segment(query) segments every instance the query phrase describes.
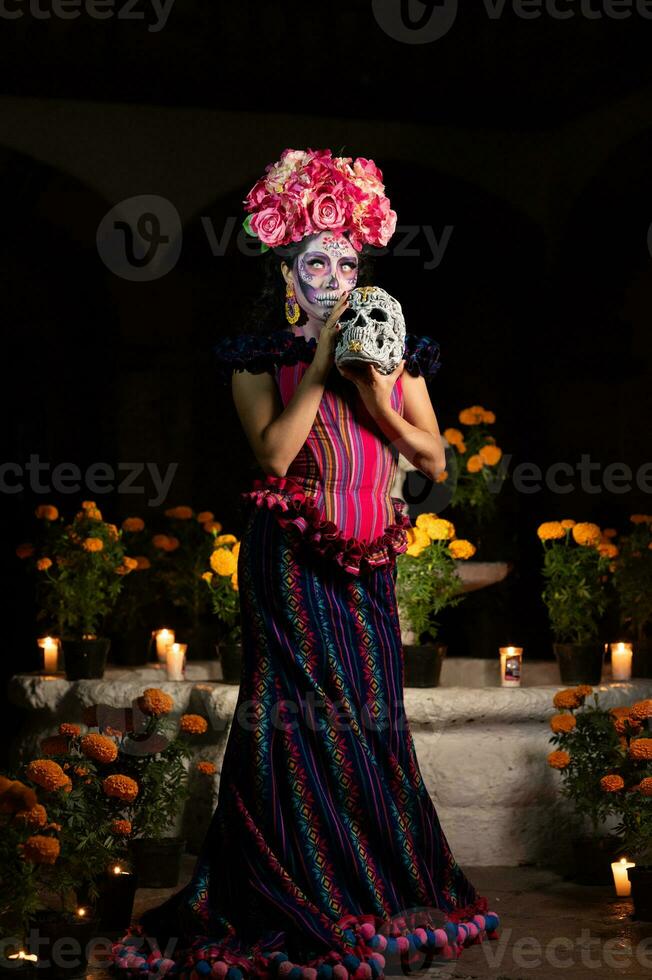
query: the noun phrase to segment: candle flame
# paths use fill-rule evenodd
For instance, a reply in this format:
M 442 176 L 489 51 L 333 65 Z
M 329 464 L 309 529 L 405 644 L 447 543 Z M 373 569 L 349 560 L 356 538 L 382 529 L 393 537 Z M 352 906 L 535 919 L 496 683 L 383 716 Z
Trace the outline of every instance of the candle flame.
M 86 909 L 83 907 L 79 907 L 77 910 L 77 915 L 83 918 L 86 914 Z

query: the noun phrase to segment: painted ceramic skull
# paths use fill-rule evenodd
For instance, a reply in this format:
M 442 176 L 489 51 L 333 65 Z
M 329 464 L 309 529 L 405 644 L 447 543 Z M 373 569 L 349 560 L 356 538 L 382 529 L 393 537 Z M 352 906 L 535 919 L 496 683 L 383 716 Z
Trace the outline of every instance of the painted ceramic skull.
M 390 374 L 397 366 L 403 357 L 406 329 L 400 303 L 380 287 L 368 286 L 354 288 L 348 295 L 349 306 L 339 319 L 342 329 L 336 345 L 335 356 L 336 363 L 359 362 L 374 364 L 382 374 Z

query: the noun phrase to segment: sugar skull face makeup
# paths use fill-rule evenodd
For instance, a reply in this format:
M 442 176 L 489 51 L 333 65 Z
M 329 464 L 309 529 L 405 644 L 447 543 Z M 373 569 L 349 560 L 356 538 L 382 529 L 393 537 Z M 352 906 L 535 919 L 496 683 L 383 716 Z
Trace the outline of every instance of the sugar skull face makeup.
M 293 266 L 293 278 L 298 305 L 309 315 L 320 320 L 326 320 L 332 309 L 341 297 L 355 287 L 357 280 L 359 259 L 358 254 L 345 235 L 324 231 L 318 235 L 307 237 L 300 253 L 296 256 Z

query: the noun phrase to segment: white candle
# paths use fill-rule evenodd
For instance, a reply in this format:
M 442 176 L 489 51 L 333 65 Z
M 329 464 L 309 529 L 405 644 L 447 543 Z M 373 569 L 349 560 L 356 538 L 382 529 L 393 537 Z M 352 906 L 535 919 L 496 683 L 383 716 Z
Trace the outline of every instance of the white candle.
M 174 643 L 175 637 L 175 631 L 163 628 L 155 631 L 157 655 L 159 663 L 164 664 L 166 661 L 166 656 L 168 648 Z
M 37 955 L 35 954 L 26 953 L 23 949 L 18 952 L 13 954 L 9 954 L 8 959 L 17 959 L 34 962 L 38 959 Z
M 631 893 L 631 883 L 627 874 L 627 869 L 635 866 L 634 862 L 628 862 L 626 858 L 622 858 L 620 861 L 611 863 L 612 872 L 617 896 L 622 897 L 628 897 Z
M 39 646 L 43 651 L 43 670 L 47 673 L 55 673 L 58 668 L 58 661 L 59 643 L 58 638 L 47 636 L 37 640 Z
M 627 681 L 631 679 L 632 673 L 632 664 L 633 650 L 632 643 L 627 643 L 619 642 L 610 644 L 612 669 L 612 677 L 614 681 Z
M 521 672 L 523 648 L 512 646 L 508 646 L 499 648 L 501 667 L 501 686 L 509 687 L 514 686 L 520 686 L 521 682 Z
M 166 660 L 166 664 L 167 676 L 169 680 L 183 680 L 185 675 L 185 659 L 187 644 L 175 643 L 170 645 L 167 651 Z

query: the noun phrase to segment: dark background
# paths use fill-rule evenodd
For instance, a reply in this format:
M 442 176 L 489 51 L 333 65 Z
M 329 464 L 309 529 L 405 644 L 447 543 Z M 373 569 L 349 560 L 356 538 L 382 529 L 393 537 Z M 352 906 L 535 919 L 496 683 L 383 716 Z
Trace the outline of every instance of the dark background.
M 216 385 L 210 347 L 218 337 L 244 329 L 246 305 L 258 286 L 256 261 L 237 244 L 242 197 L 283 147 L 323 147 L 376 160 L 401 227 L 454 229 L 440 265 L 426 269 L 430 254 L 421 234 L 410 245 L 418 254 L 389 254 L 378 262 L 378 282 L 402 301 L 410 331 L 429 334 L 441 342 L 443 367 L 429 387 L 441 428 L 456 424 L 458 409 L 477 402 L 497 412 L 496 441 L 519 462 L 578 464 L 583 453 L 602 466 L 622 461 L 635 470 L 649 459 L 651 262 L 647 236 L 652 218 L 652 113 L 651 22 L 633 8 L 623 20 L 607 16 L 607 5 L 566 3 L 572 17 L 519 18 L 509 3 L 500 16 L 489 16 L 483 3 L 466 4 L 442 38 L 420 45 L 395 38 L 380 22 L 394 3 L 258 4 L 176 0 L 161 31 L 143 2 L 127 20 L 119 1 L 105 21 L 87 15 L 65 21 L 44 3 L 6 5 L 21 15 L 4 21 L 0 35 L 1 301 L 4 323 L 2 406 L 5 461 L 23 467 L 34 453 L 49 465 L 134 462 L 179 463 L 165 507 L 180 503 L 214 511 L 227 530 L 239 533 L 238 491 L 246 488 L 254 467 L 226 389 Z M 453 654 L 494 656 L 499 642 L 521 643 L 530 657 L 551 657 L 547 619 L 540 600 L 538 522 L 567 516 L 623 529 L 630 513 L 649 509 L 647 492 L 583 491 L 578 473 L 573 492 L 522 494 L 507 484 L 485 556 L 515 562 L 507 582 L 474 595 L 444 619 L 444 635 Z M 33 602 L 15 546 L 33 534 L 35 505 L 52 501 L 69 516 L 89 497 L 116 523 L 131 514 L 152 515 L 145 495 L 36 493 L 25 478 L 23 490 L 1 494 L 4 675 L 38 668 Z M 95 242 L 99 224 L 112 207 L 142 194 L 169 202 L 183 230 L 180 257 L 168 274 L 134 283 L 113 272 Z M 207 218 L 218 235 L 236 222 L 224 255 L 213 255 L 206 234 Z M 453 4 L 413 2 L 413 11 L 443 17 Z M 5 711 L 3 745 L 16 719 Z

